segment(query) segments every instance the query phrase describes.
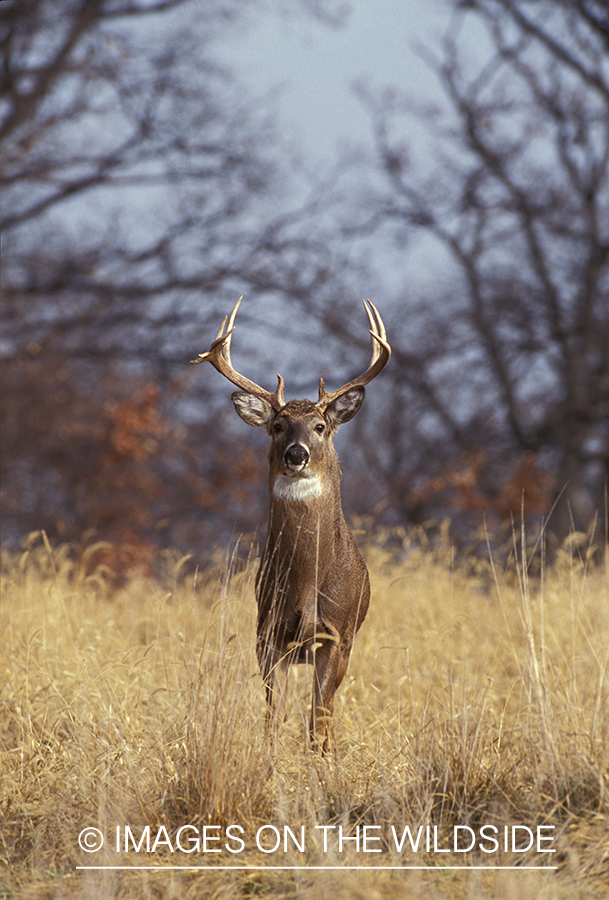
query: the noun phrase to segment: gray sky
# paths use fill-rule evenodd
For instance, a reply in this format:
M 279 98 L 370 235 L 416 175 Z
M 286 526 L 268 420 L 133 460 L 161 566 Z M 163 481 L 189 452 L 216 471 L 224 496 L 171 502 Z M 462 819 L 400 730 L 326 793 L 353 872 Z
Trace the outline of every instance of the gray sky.
M 252 95 L 257 96 L 276 89 L 271 106 L 278 112 L 279 124 L 292 152 L 302 158 L 306 170 L 323 177 L 347 148 L 372 149 L 371 122 L 362 102 L 352 89 L 357 81 L 374 90 L 397 86 L 415 100 L 438 102 L 443 96 L 437 77 L 419 52 L 422 45 L 436 52 L 449 24 L 452 8 L 447 0 L 351 0 L 347 5 L 350 10 L 344 27 L 331 28 L 305 13 L 279 15 L 273 4 L 246 26 L 229 32 L 226 39 L 216 44 L 216 54 Z M 437 281 L 438 247 L 423 239 L 412 242 L 407 253 L 385 244 L 374 253 L 382 265 L 385 289 L 402 293 L 404 281 L 423 289 L 432 267 Z M 433 155 L 428 132 L 413 115 L 410 121 L 407 139 L 409 156 L 422 172 Z
M 313 163 L 331 161 L 346 144 L 370 144 L 369 120 L 351 87 L 359 79 L 375 88 L 396 84 L 422 98 L 438 97 L 438 84 L 429 67 L 416 52 L 417 44 L 433 44 L 445 29 L 449 19 L 448 5 L 441 0 L 353 0 L 345 28 L 332 29 L 305 15 L 283 16 L 270 12 L 260 14 L 257 23 L 220 43 L 217 48 L 238 77 L 255 93 L 261 93 L 279 85 L 278 107 L 286 138 L 296 141 L 304 156 Z

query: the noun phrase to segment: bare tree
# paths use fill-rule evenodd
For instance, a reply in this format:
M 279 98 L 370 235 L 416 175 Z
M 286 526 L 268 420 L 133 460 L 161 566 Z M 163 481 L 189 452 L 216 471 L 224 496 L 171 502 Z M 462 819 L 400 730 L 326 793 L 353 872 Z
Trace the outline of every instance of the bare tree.
M 258 6 L 257 0 L 207 0 L 204 4 L 184 0 L 7 0 L 0 5 L 3 64 L 0 106 L 0 200 L 3 225 L 2 333 L 3 511 L 6 535 L 18 536 L 26 529 L 45 527 L 50 533 L 75 538 L 86 528 L 97 525 L 104 536 L 137 541 L 170 526 L 168 540 L 192 544 L 218 532 L 219 507 L 214 504 L 214 489 L 222 478 L 219 457 L 229 451 L 213 441 L 211 395 L 200 383 L 188 393 L 187 362 L 223 294 L 266 289 L 297 293 L 329 279 L 328 267 L 316 263 L 316 241 L 293 235 L 301 214 L 290 211 L 292 165 L 264 101 L 249 97 L 214 57 L 213 38 Z M 303 0 L 297 5 L 331 24 L 340 24 L 340 5 L 330 0 Z M 244 457 L 237 520 L 246 524 L 251 474 Z
M 4 261 L 4 341 L 23 340 L 23 308 L 29 309 L 28 341 L 39 342 L 49 333 L 49 302 L 55 303 L 52 325 L 56 340 L 63 329 L 71 354 L 117 353 L 159 356 L 159 333 L 164 325 L 173 327 L 168 350 L 184 345 L 184 327 L 193 335 L 201 333 L 201 294 L 235 281 L 257 284 L 270 280 L 278 249 L 268 238 L 272 220 L 275 234 L 278 216 L 269 217 L 269 197 L 280 210 L 278 187 L 286 191 L 287 167 L 264 105 L 244 100 L 240 86 L 215 61 L 209 46 L 218 30 L 239 16 L 239 3 L 223 0 L 202 5 L 181 0 L 159 0 L 154 3 L 64 0 L 60 16 L 57 3 L 35 0 L 26 4 L 8 1 L 2 8 L 5 51 L 3 113 L 0 131 Z M 144 320 L 154 321 L 148 340 L 142 342 L 141 327 Z M 285 278 L 295 284 L 293 269 Z
M 381 172 L 384 186 L 376 179 L 366 191 L 358 215 L 351 210 L 344 232 L 350 240 L 367 235 L 390 235 L 416 256 L 416 236 L 426 238 L 420 258 L 434 269 L 416 300 L 407 285 L 399 301 L 404 339 L 395 348 L 392 373 L 399 389 L 382 431 L 389 435 L 381 454 L 369 463 L 385 473 L 388 491 L 408 518 L 422 520 L 440 509 L 468 510 L 477 521 L 482 513 L 517 514 L 523 497 L 528 511 L 552 515 L 549 528 L 562 537 L 573 527 L 586 530 L 603 510 L 609 467 L 609 15 L 606 4 L 592 0 L 466 0 L 454 3 L 454 17 L 439 54 L 426 53 L 443 86 L 448 104 L 422 113 L 430 135 L 425 169 L 412 164 L 406 128 L 414 103 L 397 89 L 366 95 L 376 135 L 376 172 Z

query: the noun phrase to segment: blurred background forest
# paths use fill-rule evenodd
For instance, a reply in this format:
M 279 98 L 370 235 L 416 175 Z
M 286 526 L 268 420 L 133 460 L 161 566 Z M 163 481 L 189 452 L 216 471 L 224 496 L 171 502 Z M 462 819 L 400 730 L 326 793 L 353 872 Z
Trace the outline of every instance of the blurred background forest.
M 232 344 L 238 369 L 271 389 L 280 370 L 290 397 L 314 394 L 320 374 L 332 388 L 365 367 L 370 346 L 361 299 L 369 295 L 383 315 L 394 353 L 390 365 L 369 390 L 362 412 L 339 436 L 345 512 L 381 525 L 431 525 L 450 518 L 453 537 L 465 545 L 484 527 L 496 539 L 524 514 L 532 536 L 544 525 L 559 541 L 573 529 L 604 534 L 609 456 L 609 9 L 603 0 L 437 0 L 448 11 L 444 36 L 424 41 L 422 52 L 443 100 L 423 102 L 415 84 L 361 80 L 356 88 L 372 141 L 343 148 L 325 172 L 310 163 L 276 119 L 273 93 L 256 94 L 216 51 L 229 30 L 245 32 L 260 11 L 329 29 L 348 29 L 349 4 L 327 0 L 8 0 L 0 5 L 3 56 L 0 131 L 2 242 L 1 426 L 2 540 L 15 548 L 30 531 L 44 529 L 51 540 L 103 539 L 117 545 L 115 565 L 152 565 L 159 547 L 174 546 L 203 560 L 219 545 L 264 526 L 266 510 L 266 439 L 234 416 L 229 387 L 210 367 L 188 365 L 210 342 L 239 295 L 245 294 Z M 424 143 L 410 143 L 415 121 Z

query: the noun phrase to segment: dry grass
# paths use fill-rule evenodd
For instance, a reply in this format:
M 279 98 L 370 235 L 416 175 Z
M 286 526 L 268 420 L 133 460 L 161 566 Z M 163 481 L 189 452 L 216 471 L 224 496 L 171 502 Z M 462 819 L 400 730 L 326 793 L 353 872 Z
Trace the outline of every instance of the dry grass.
M 518 566 L 505 573 L 477 563 L 466 572 L 452 562 L 450 553 L 413 546 L 398 560 L 374 544 L 366 551 L 373 582 L 372 609 L 355 645 L 350 671 L 338 696 L 331 757 L 321 761 L 307 750 L 305 739 L 310 673 L 303 667 L 292 673 L 289 717 L 274 755 L 264 742 L 262 690 L 253 651 L 253 565 L 234 576 L 226 563 L 196 579 L 183 579 L 179 559 L 167 559 L 167 577 L 153 582 L 135 578 L 110 597 L 101 572 L 87 577 L 67 548 L 51 549 L 39 535 L 20 558 L 5 559 L 0 624 L 0 898 L 81 898 L 329 898 L 594 898 L 609 897 L 609 588 L 606 566 L 589 566 L 578 552 L 566 552 L 534 582 Z M 400 838 L 405 826 L 437 828 L 437 847 L 448 848 L 458 826 L 469 826 L 479 841 L 482 826 L 552 826 L 554 854 L 504 851 L 456 853 L 426 852 L 424 836 L 416 853 L 407 844 L 397 853 L 392 828 Z M 254 843 L 258 829 L 270 825 L 306 838 L 303 853 L 288 836 L 288 849 L 264 854 Z M 116 826 L 161 838 L 154 852 L 116 852 Z M 175 847 L 179 827 L 209 828 L 209 852 L 183 853 Z M 105 848 L 97 855 L 79 850 L 78 834 L 91 825 L 106 835 Z M 368 853 L 353 841 L 338 845 L 338 827 L 347 838 L 368 825 Z M 265 866 L 229 872 L 169 869 L 168 866 Z M 236 824 L 243 846 L 225 831 Z M 332 825 L 324 853 L 322 826 Z M 367 872 L 345 866 L 383 866 Z M 398 870 L 389 866 L 422 866 L 426 869 Z M 322 873 L 313 866 L 343 866 Z M 131 869 L 79 869 L 95 865 Z M 267 849 L 274 832 L 264 830 Z

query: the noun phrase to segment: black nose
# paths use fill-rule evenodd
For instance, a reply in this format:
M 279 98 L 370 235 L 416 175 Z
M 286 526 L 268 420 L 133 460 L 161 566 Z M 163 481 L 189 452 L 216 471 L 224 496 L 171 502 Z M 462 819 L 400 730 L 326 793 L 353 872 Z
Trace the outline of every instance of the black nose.
M 309 458 L 309 454 L 307 450 L 303 445 L 295 444 L 287 449 L 284 457 L 287 464 L 293 466 L 300 466 L 306 464 Z

